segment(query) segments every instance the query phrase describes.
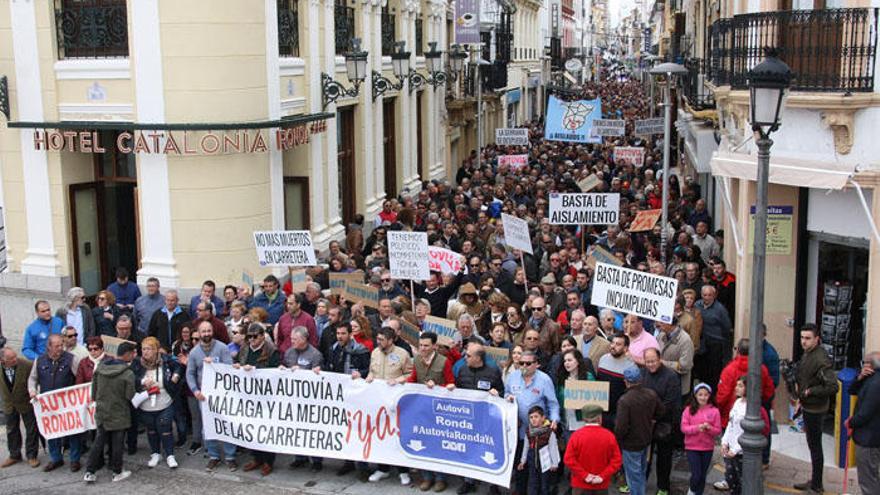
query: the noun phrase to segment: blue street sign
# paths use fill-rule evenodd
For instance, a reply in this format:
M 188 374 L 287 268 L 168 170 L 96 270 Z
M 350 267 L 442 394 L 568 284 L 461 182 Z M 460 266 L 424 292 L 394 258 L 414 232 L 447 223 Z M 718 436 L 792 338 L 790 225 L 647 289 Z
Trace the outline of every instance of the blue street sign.
M 480 469 L 493 473 L 503 471 L 508 462 L 504 417 L 499 406 L 490 402 L 453 399 L 418 393 L 402 395 L 398 403 L 398 413 L 400 430 L 399 441 L 404 452 L 411 457 Z

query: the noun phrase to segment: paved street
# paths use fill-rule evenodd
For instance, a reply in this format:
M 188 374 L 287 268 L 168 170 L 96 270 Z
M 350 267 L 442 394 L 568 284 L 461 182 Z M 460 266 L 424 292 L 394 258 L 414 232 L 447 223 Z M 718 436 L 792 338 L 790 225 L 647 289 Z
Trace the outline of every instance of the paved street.
M 337 478 L 335 471 L 339 465 L 339 461 L 328 461 L 322 473 L 311 473 L 306 469 L 292 470 L 287 467 L 292 458 L 281 455 L 276 463 L 277 470 L 265 479 L 257 473 L 230 472 L 222 467 L 214 474 L 205 473 L 204 468 L 206 459 L 201 456 L 190 457 L 181 452 L 177 457 L 180 467 L 173 473 L 163 464 L 153 470 L 146 467 L 147 452 L 144 438 L 136 456 L 125 456 L 125 468 L 133 471 L 132 477 L 121 483 L 111 483 L 109 471 L 104 470 L 98 474 L 98 482 L 88 489 L 90 494 L 119 494 L 122 488 L 126 494 L 180 493 L 196 487 L 203 493 L 235 493 L 241 495 L 273 493 L 319 495 L 333 493 L 356 495 L 375 494 L 378 488 L 386 495 L 395 495 L 421 493 L 415 486 L 401 487 L 396 477 L 391 477 L 377 484 L 359 482 L 353 474 Z M 69 494 L 83 487 L 82 472 L 74 474 L 70 472 L 67 465 L 51 473 L 44 473 L 41 466 L 34 470 L 23 462 L 12 467 L 0 470 L 0 492 L 4 495 L 35 494 Z M 806 476 L 808 464 L 774 452 L 771 469 L 766 472 L 766 495 L 798 493 L 790 488 L 794 480 L 799 480 Z M 688 468 L 685 459 L 681 458 L 675 464 L 672 479 L 672 494 L 682 495 L 687 492 Z M 842 493 L 842 470 L 826 468 L 826 494 Z M 721 465 L 717 461 L 709 476 L 710 483 L 724 478 Z M 850 495 L 859 494 L 853 468 L 850 472 Z M 460 480 L 453 479 L 452 485 L 445 493 L 452 495 Z M 1 442 L 0 458 L 7 458 L 5 442 Z M 649 493 L 656 493 L 653 476 L 649 483 Z M 41 449 L 40 458 L 44 465 L 48 455 Z M 708 487 L 707 494 L 723 493 Z M 478 492 L 485 493 L 487 488 L 483 485 Z

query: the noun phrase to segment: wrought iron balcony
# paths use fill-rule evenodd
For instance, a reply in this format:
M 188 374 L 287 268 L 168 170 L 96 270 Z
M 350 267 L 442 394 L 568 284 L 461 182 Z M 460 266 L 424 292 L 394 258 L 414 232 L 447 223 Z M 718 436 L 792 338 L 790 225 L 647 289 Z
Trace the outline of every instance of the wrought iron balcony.
M 481 71 L 482 73 L 483 87 L 484 91 L 490 92 L 508 87 L 507 86 L 508 76 L 507 61 L 495 61 L 492 65 L 483 67 Z
M 551 61 L 551 66 L 552 70 L 562 70 L 564 62 L 562 54 L 561 38 L 557 37 L 551 37 L 550 40 L 549 50 L 549 54 Z
M 874 61 L 877 44 L 878 8 L 842 9 L 781 11 L 739 15 L 714 22 L 710 30 L 710 79 L 716 85 L 729 85 L 735 89 L 746 89 L 748 71 L 763 60 L 767 48 L 775 49 L 779 57 L 790 66 L 794 74 L 791 89 L 798 91 L 823 92 L 873 92 L 875 69 Z
M 708 77 L 710 70 L 709 60 L 692 58 L 687 60 L 683 63 L 688 72 L 681 80 L 682 94 L 692 109 L 697 110 L 701 110 L 714 108 L 715 104 L 713 93 L 705 87 L 704 82 Z
M 278 32 L 279 56 L 295 57 L 299 57 L 299 37 L 298 6 L 298 0 L 277 0 Z
M 337 55 L 343 55 L 351 51 L 352 47 L 351 41 L 355 36 L 355 8 L 347 6 L 345 0 L 336 0 L 334 8 L 335 24 L 335 51 Z
M 54 0 L 58 53 L 58 59 L 85 58 L 106 58 L 127 57 L 129 53 L 128 41 L 126 0 Z

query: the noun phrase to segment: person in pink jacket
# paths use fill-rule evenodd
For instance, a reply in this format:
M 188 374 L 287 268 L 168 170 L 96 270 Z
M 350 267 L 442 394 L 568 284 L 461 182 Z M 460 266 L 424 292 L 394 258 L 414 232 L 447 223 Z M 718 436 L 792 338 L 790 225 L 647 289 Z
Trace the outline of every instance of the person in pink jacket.
M 682 415 L 681 430 L 684 435 L 685 449 L 691 472 L 688 495 L 703 495 L 708 470 L 711 465 L 715 442 L 715 438 L 721 434 L 721 415 L 712 398 L 712 389 L 707 383 L 699 383 L 694 388 L 687 406 Z

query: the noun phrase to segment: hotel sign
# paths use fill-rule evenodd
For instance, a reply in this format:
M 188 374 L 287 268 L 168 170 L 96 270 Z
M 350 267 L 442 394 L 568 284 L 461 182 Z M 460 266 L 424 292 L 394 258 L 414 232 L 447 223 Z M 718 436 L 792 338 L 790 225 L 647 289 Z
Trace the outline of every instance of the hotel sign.
M 289 150 L 310 142 L 312 135 L 326 131 L 326 120 L 319 120 L 289 127 L 274 129 L 237 129 L 222 131 L 184 130 L 180 131 L 166 130 L 124 130 L 118 133 L 114 143 L 101 143 L 101 132 L 94 130 L 83 130 L 39 129 L 34 130 L 33 141 L 35 150 L 80 152 L 85 153 L 105 153 L 107 147 L 114 147 L 120 153 L 180 155 L 209 155 L 247 153 L 266 153 L 272 148 L 282 151 Z M 273 133 L 276 139 L 271 139 Z

